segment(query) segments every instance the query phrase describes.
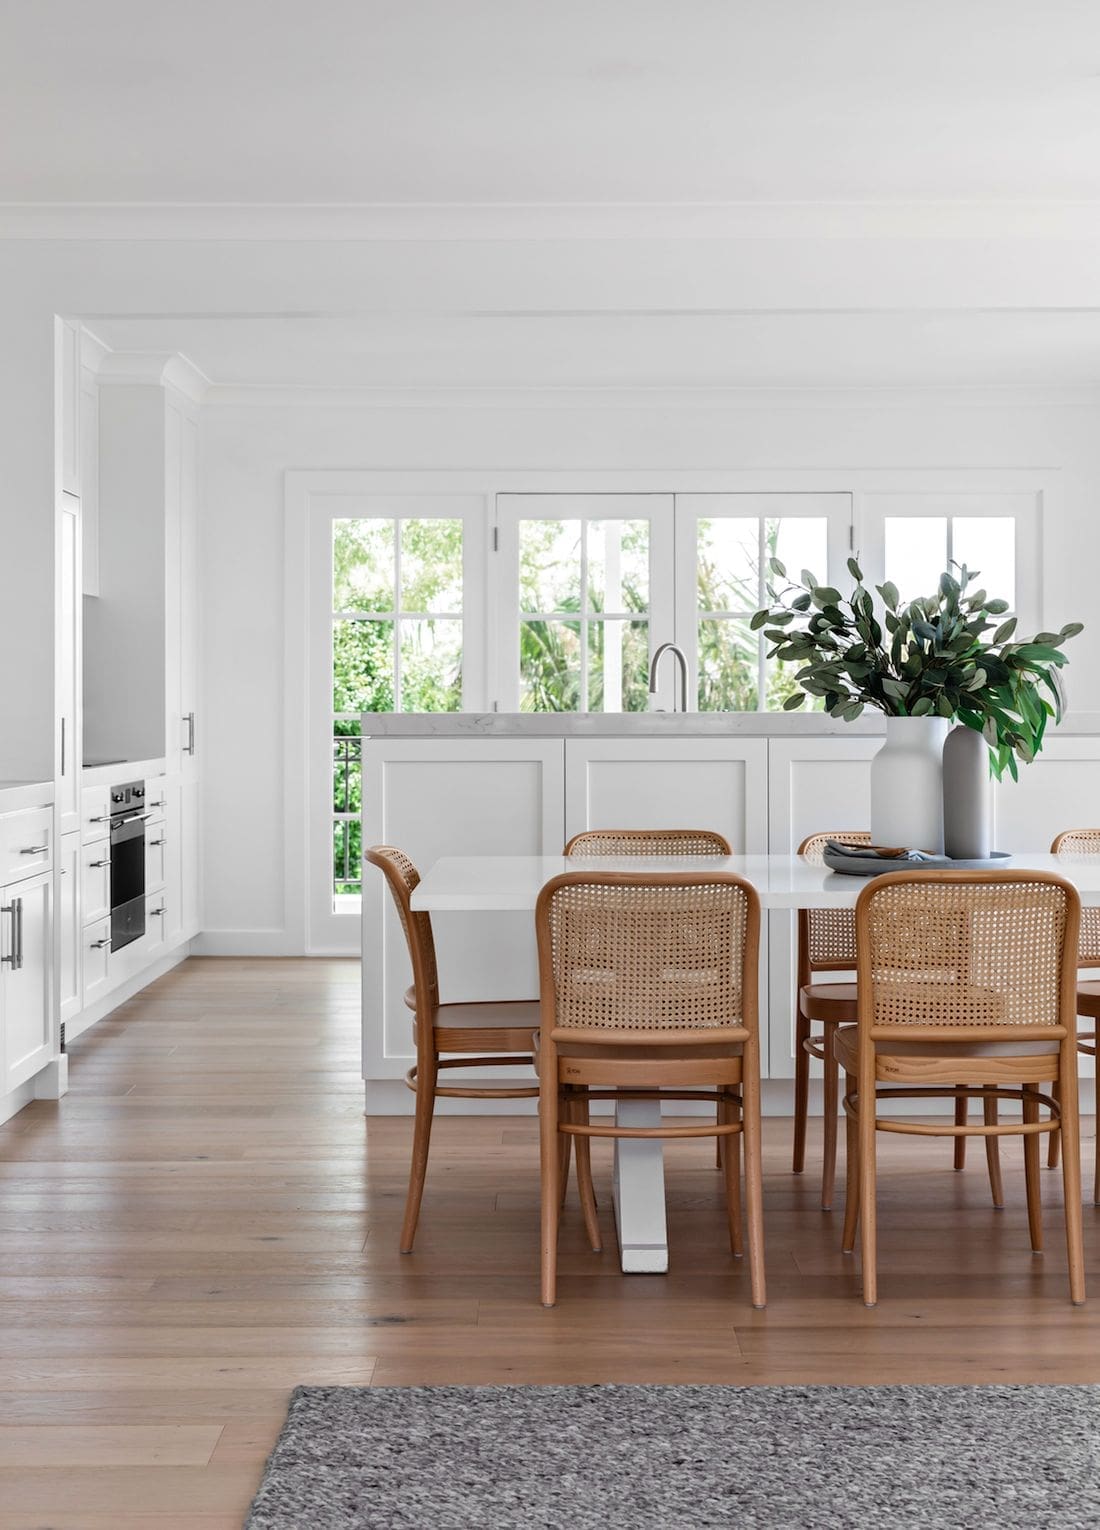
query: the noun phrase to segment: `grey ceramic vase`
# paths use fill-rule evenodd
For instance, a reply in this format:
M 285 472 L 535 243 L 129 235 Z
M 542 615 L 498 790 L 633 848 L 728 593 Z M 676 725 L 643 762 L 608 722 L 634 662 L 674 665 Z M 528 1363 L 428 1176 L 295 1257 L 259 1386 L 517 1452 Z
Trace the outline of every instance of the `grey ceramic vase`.
M 952 859 L 985 859 L 991 855 L 990 827 L 991 789 L 987 744 L 981 734 L 960 724 L 949 731 L 943 750 L 944 853 Z

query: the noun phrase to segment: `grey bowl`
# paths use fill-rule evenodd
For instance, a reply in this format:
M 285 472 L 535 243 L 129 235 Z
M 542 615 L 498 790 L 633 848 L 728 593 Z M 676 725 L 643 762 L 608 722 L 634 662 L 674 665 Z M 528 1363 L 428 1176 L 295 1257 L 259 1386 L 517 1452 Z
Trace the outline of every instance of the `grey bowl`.
M 866 855 L 849 855 L 826 847 L 823 852 L 823 860 L 832 871 L 849 876 L 869 877 L 891 872 L 926 870 L 980 870 L 1005 868 L 1012 858 L 1009 852 L 995 852 L 987 859 L 952 859 L 945 856 L 927 856 L 920 859 L 886 858 L 879 860 Z

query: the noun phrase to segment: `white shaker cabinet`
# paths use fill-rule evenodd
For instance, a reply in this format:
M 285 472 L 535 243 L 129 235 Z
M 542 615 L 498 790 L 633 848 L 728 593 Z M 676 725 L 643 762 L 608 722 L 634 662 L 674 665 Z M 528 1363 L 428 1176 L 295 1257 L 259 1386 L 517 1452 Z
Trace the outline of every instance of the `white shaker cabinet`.
M 51 989 L 52 953 L 51 923 L 52 871 L 46 871 L 0 888 L 0 1096 L 10 1093 L 45 1067 L 52 1055 Z
M 80 772 L 81 760 L 80 715 L 81 662 L 80 619 L 82 600 L 81 535 L 81 503 L 68 492 L 61 494 L 58 516 L 58 577 L 56 651 L 56 776 L 60 834 L 64 834 L 80 829 Z
M 81 976 L 81 934 L 82 852 L 80 833 L 64 835 L 60 843 L 58 898 L 57 906 L 59 931 L 59 1005 L 61 1022 L 66 1023 L 79 1011 L 82 1001 Z

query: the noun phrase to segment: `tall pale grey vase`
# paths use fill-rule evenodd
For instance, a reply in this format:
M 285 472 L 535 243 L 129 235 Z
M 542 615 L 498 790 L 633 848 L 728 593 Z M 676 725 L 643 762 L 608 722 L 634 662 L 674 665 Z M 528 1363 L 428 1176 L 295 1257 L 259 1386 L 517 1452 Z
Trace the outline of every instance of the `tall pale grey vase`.
M 942 753 L 949 722 L 936 716 L 886 717 L 886 741 L 871 762 L 871 834 L 875 845 L 924 850 L 934 854 L 943 854 L 943 816 Z
M 948 734 L 943 750 L 943 787 L 944 853 L 953 859 L 987 859 L 991 853 L 990 823 L 991 795 L 988 748 L 982 734 L 959 724 Z

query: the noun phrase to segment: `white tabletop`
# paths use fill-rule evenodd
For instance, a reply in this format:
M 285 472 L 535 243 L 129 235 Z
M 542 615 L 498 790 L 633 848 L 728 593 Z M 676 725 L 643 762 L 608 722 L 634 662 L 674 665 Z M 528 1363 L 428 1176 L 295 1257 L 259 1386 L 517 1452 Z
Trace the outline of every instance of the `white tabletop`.
M 673 857 L 445 856 L 432 865 L 412 895 L 412 908 L 437 912 L 484 911 L 533 911 L 541 886 L 559 874 L 586 870 L 631 872 L 719 870 L 733 872 L 752 883 L 764 908 L 786 909 L 854 906 L 866 878 L 839 875 L 794 855 L 735 855 Z M 1041 852 L 1019 852 L 1004 864 L 1012 869 L 1055 872 L 1075 884 L 1085 905 L 1100 906 L 1100 856 L 1055 856 Z

